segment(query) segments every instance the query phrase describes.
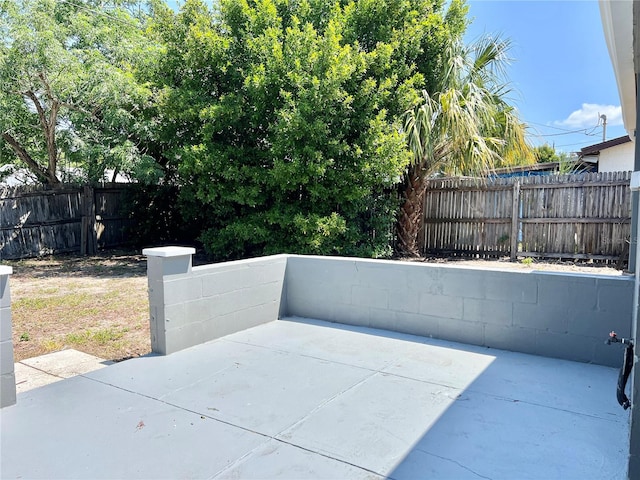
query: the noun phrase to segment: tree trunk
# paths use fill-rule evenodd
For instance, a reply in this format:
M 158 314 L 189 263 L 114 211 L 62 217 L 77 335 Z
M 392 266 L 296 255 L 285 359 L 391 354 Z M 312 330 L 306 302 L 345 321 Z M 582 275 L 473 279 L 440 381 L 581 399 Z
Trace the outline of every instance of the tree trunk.
M 49 179 L 48 172 L 39 165 L 19 143 L 19 142 L 8 133 L 2 133 L 2 138 L 7 142 L 14 151 L 20 160 L 24 162 L 31 172 L 35 174 L 39 181 L 45 184 L 49 184 Z
M 44 172 L 46 179 L 46 184 L 53 186 L 59 186 L 61 182 L 57 177 L 56 171 L 57 167 L 57 160 L 56 129 L 58 112 L 60 108 L 60 102 L 54 99 L 51 93 L 49 85 L 43 74 L 39 75 L 43 83 L 48 97 L 51 103 L 51 105 L 48 117 L 44 107 L 37 95 L 31 89 L 23 93 L 32 101 L 37 112 L 44 137 L 47 151 L 47 169 L 40 168 L 40 172 Z M 29 168 L 34 169 L 28 164 Z
M 418 249 L 418 235 L 421 227 L 426 189 L 426 171 L 422 168 L 418 166 L 411 166 L 405 178 L 401 195 L 402 197 L 402 204 L 399 217 L 396 225 L 397 237 L 396 253 L 401 256 L 410 257 L 416 257 L 421 255 Z
M 56 134 L 57 116 L 59 108 L 59 103 L 53 101 L 49 115 L 49 120 L 44 126 L 48 159 L 47 172 L 50 185 L 55 186 L 60 184 L 60 181 L 57 177 L 57 171 L 58 154 L 56 140 Z

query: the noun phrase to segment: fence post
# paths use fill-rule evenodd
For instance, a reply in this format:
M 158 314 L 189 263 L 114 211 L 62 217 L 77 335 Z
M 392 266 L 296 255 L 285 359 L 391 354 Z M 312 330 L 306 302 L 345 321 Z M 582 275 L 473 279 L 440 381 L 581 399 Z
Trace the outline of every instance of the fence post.
M 81 255 L 92 255 L 96 253 L 97 241 L 95 227 L 95 205 L 94 192 L 93 188 L 89 186 L 85 186 L 83 190 L 82 201 L 81 238 Z
M 519 222 L 520 189 L 520 184 L 517 180 L 513 185 L 512 211 L 511 226 L 511 233 L 510 238 L 511 242 L 510 253 L 510 261 L 517 261 L 518 244 Z

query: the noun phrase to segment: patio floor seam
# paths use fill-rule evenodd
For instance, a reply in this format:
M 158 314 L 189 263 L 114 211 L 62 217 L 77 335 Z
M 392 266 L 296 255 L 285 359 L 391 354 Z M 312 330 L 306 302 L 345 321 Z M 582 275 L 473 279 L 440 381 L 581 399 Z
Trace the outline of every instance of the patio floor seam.
M 318 405 L 312 409 L 301 418 L 291 424 L 283 429 L 275 435 L 277 437 L 294 428 L 299 425 L 306 420 L 312 415 L 319 411 L 339 397 L 361 385 L 381 372 L 375 371 L 369 375 L 359 381 L 352 384 L 346 388 L 335 394 Z
M 456 391 L 473 393 L 483 395 L 507 402 L 519 403 L 560 411 L 577 415 L 582 415 L 587 417 L 610 422 L 623 424 L 624 422 L 618 419 L 613 419 L 568 409 L 556 407 L 517 398 L 492 394 L 472 387 L 467 387 L 463 389 L 459 387 L 438 382 L 434 382 L 417 378 L 384 371 L 380 371 L 381 374 L 394 376 L 400 378 L 421 382 L 427 384 L 444 387 Z M 464 401 L 458 397 L 454 401 Z
M 492 394 L 470 388 L 466 390 L 471 393 L 483 395 L 494 398 L 494 399 L 512 403 L 519 403 L 562 412 L 586 417 L 607 422 L 618 424 L 625 424 L 625 421 L 611 419 L 587 413 L 566 409 L 529 401 Z
M 186 390 L 199 384 L 206 380 L 206 379 L 200 379 L 193 382 L 189 384 L 187 384 L 164 395 L 159 396 L 157 399 L 162 401 L 166 395 L 170 395 L 182 391 Z M 215 371 L 210 374 L 207 378 L 209 378 L 220 373 L 228 370 L 234 367 L 232 366 L 226 366 Z
M 63 379 L 67 378 L 48 371 L 28 364 L 21 361 L 17 362 L 16 362 L 23 366 L 37 371 L 63 380 Z
M 290 442 L 274 436 L 275 437 L 269 437 L 266 441 L 249 451 L 244 455 L 221 470 L 209 478 L 209 480 L 213 480 L 219 476 L 232 469 L 237 465 L 241 464 L 243 460 L 252 456 L 254 452 L 258 451 L 266 443 L 271 440 L 320 456 L 361 470 L 375 475 L 382 478 L 388 478 L 392 480 L 392 478 L 363 466 L 332 456 L 323 452 L 320 452 L 298 444 Z
M 211 416 L 208 414 L 187 408 L 167 401 L 157 397 L 132 390 L 116 385 L 100 380 L 89 377 L 84 377 L 95 382 L 129 393 L 161 403 L 168 406 L 212 420 L 237 428 L 241 429 L 247 432 L 255 434 L 267 438 L 272 438 L 270 435 L 253 430 L 247 427 L 245 427 Z
M 323 457 L 376 475 L 380 477 L 385 477 L 385 475 L 360 465 L 346 461 L 323 452 L 320 452 L 286 440 L 279 436 L 285 432 L 295 427 L 304 421 L 310 416 L 342 395 L 355 388 L 381 372 L 370 370 L 371 374 L 337 393 L 310 411 L 301 418 L 274 435 L 270 435 L 256 430 L 211 416 L 205 413 L 190 409 L 167 401 L 163 399 L 132 390 L 83 375 L 78 375 L 103 385 L 146 398 L 183 411 L 190 413 L 254 434 L 264 437 L 265 441 L 255 447 L 223 469 L 208 478 L 213 479 L 232 468 L 236 465 L 242 463 L 242 460 L 250 456 L 267 442 L 273 440 Z
M 390 362 L 379 369 L 375 369 L 341 361 L 332 360 L 327 358 L 303 353 L 293 350 L 288 350 L 280 348 L 274 348 L 267 345 L 253 343 L 233 340 L 225 340 L 225 341 L 236 344 L 246 345 L 254 347 L 266 349 L 277 353 L 292 354 L 305 358 L 310 358 L 310 359 L 333 363 L 333 364 L 347 366 L 372 372 L 376 372 L 383 373 L 382 370 L 387 368 L 394 362 Z
M 427 451 L 421 448 L 417 447 L 415 448 L 427 455 L 429 455 L 442 460 L 450 462 L 466 470 L 480 478 L 487 480 L 493 480 L 492 478 L 483 475 L 479 473 L 459 462 L 453 459 L 438 455 Z M 391 478 L 393 477 L 388 477 Z

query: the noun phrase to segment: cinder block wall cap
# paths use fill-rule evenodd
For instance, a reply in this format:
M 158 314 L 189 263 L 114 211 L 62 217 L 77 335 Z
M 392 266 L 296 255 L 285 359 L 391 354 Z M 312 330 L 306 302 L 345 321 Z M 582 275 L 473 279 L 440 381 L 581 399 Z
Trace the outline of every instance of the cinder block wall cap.
M 166 247 L 159 247 L 149 248 L 143 249 L 142 253 L 146 256 L 163 257 L 172 257 L 188 255 L 192 255 L 196 252 L 195 248 L 191 247 L 168 246 Z
M 4 266 L 0 265 L 0 275 L 11 275 L 13 272 L 13 268 L 10 266 Z

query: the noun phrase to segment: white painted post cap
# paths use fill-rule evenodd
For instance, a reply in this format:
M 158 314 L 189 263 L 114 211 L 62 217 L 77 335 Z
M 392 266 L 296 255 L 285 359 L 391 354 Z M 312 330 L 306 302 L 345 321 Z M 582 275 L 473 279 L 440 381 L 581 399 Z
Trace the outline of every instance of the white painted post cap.
M 13 272 L 13 268 L 10 266 L 4 266 L 0 265 L 0 275 L 11 275 Z
M 167 246 L 165 247 L 159 247 L 149 248 L 143 249 L 142 253 L 146 256 L 159 257 L 165 257 L 163 258 L 191 255 L 195 254 L 196 250 L 192 247 Z

